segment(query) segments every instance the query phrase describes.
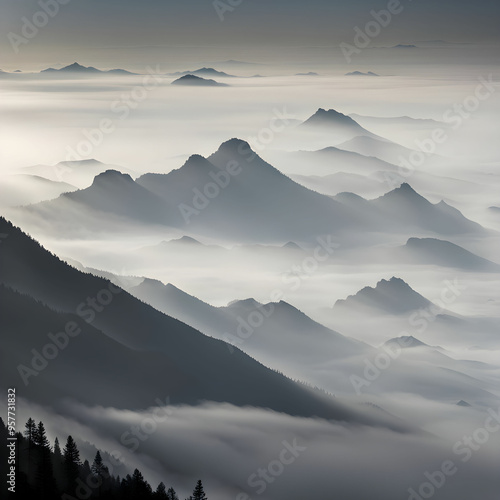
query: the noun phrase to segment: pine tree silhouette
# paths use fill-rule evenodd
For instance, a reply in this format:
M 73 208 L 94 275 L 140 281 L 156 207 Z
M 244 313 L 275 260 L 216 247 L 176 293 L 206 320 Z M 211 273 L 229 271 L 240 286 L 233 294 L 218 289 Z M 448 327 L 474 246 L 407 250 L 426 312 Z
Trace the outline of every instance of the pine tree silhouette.
M 167 496 L 168 500 L 179 500 L 179 499 L 178 495 L 177 495 L 175 490 L 171 487 L 168 489 Z
M 54 443 L 52 457 L 52 464 L 53 468 L 54 476 L 58 485 L 63 485 L 65 481 L 65 473 L 64 460 L 60 446 L 58 438 L 56 436 Z
M 62 454 L 58 438 L 56 436 L 54 443 L 53 452 L 56 459 L 58 458 L 62 459 Z
M 152 489 L 148 482 L 144 478 L 141 472 L 137 469 L 135 469 L 131 479 L 131 491 L 135 498 L 143 499 L 152 498 Z
M 167 492 L 165 484 L 162 482 L 160 482 L 153 496 L 154 500 L 168 500 Z
M 36 424 L 34 420 L 30 417 L 27 421 L 25 425 L 25 429 L 24 434 L 27 440 L 27 448 L 28 452 L 27 461 L 27 469 L 26 473 L 27 475 L 28 481 L 32 480 L 32 472 L 33 452 L 35 444 L 35 438 L 37 430 Z
M 75 442 L 71 435 L 67 439 L 66 445 L 63 451 L 66 479 L 66 489 L 70 489 L 75 487 L 77 478 L 79 477 L 79 473 L 81 464 L 79 451 Z
M 32 443 L 34 443 L 36 432 L 37 434 L 37 427 L 35 421 L 30 417 L 26 423 L 25 426 L 24 436 Z
M 109 472 L 107 468 L 104 464 L 99 449 L 96 453 L 94 460 L 91 467 L 91 472 L 97 477 L 98 491 L 98 497 L 102 496 L 103 489 L 103 485 L 108 477 L 109 479 Z
M 37 446 L 49 449 L 50 451 L 50 444 L 48 438 L 47 438 L 45 429 L 44 425 L 42 421 L 40 421 L 38 425 L 34 434 L 34 444 Z
M 49 441 L 46 435 L 44 424 L 40 421 L 33 436 L 33 439 L 35 447 L 34 453 L 35 457 L 35 472 L 34 485 L 38 495 L 41 500 L 51 500 L 57 492 L 56 482 L 54 477 L 52 464 L 51 449 Z
M 139 470 L 135 469 L 132 475 L 128 474 L 121 482 L 119 476 L 115 477 L 111 475 L 102 458 L 101 451 L 97 451 L 91 466 L 86 459 L 82 464 L 79 451 L 72 436 L 68 436 L 63 452 L 56 437 L 52 450 L 42 421 L 37 426 L 31 417 L 26 424 L 24 434 L 18 432 L 16 436 L 19 450 L 16 486 L 16 497 L 23 499 L 52 500 L 72 500 L 84 496 L 89 499 L 115 500 L 180 500 L 173 487 L 167 488 L 162 481 L 154 493 L 150 485 Z M 201 481 L 199 480 L 190 499 L 197 500 L 207 500 Z M 0 438 L 7 438 L 7 428 L 0 417 Z M 26 473 L 31 466 L 31 477 Z M 3 462 L 4 472 L 7 461 L 6 458 Z
M 202 482 L 201 480 L 198 480 L 192 495 L 189 498 L 189 500 L 207 500 L 203 487 Z

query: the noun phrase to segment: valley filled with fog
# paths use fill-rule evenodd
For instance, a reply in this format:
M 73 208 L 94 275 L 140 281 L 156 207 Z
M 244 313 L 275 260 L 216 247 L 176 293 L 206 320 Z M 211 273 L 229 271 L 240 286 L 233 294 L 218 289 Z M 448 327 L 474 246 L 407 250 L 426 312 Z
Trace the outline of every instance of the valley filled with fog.
M 48 434 L 75 433 L 90 449 L 119 450 L 125 472 L 139 467 L 149 481 L 158 483 L 166 474 L 184 495 L 199 475 L 214 498 L 243 500 L 317 497 L 326 490 L 343 499 L 393 499 L 492 500 L 498 498 L 500 430 L 500 156 L 498 130 L 500 73 L 486 63 L 433 65 L 399 53 L 374 65 L 333 66 L 323 61 L 311 67 L 224 62 L 202 75 L 223 85 L 170 85 L 190 67 L 148 67 L 134 74 L 84 72 L 0 73 L 2 95 L 0 127 L 1 292 L 7 305 L 7 355 L 2 352 L 2 378 L 24 398 L 22 418 L 34 414 L 46 421 Z M 33 348 L 41 351 L 49 334 L 71 320 L 82 325 L 83 332 L 36 376 L 20 377 L 19 364 L 30 366 Z M 171 415 L 135 451 L 121 441 L 123 432 L 152 415 L 159 397 Z M 257 471 L 279 457 L 284 442 L 298 444 L 295 460 L 271 480 L 257 479 Z M 447 461 L 454 462 L 442 485 L 428 478 Z M 87 301 L 109 287 L 112 291 L 92 309 Z M 355 69 L 377 71 L 377 76 L 344 74 Z M 441 51 L 428 48 L 438 61 Z

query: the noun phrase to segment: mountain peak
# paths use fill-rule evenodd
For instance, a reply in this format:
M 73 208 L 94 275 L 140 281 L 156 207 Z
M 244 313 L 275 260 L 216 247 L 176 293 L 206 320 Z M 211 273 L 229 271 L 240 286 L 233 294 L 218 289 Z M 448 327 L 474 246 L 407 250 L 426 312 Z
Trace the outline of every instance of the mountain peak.
M 429 307 L 431 302 L 415 291 L 403 280 L 397 277 L 393 277 L 388 280 L 384 279 L 378 282 L 374 288 L 367 286 L 355 294 L 348 297 L 344 300 L 338 300 L 334 307 L 366 307 L 377 310 L 381 312 L 393 314 L 403 314 L 417 309 Z
M 321 108 L 319 108 L 316 112 L 311 118 L 322 118 L 334 120 L 345 118 L 349 118 L 348 116 L 341 113 L 333 109 L 328 109 L 328 110 Z
M 104 172 L 97 175 L 94 179 L 93 186 L 103 182 L 123 182 L 132 183 L 134 182 L 132 178 L 129 174 L 125 174 L 120 172 L 116 170 L 109 169 Z
M 397 188 L 395 188 L 395 191 L 399 190 L 401 192 L 416 193 L 416 192 L 411 186 L 409 183 L 404 182 Z
M 346 76 L 379 76 L 379 75 L 371 71 L 366 72 L 356 71 L 352 71 L 354 72 L 350 72 L 346 73 Z
M 204 159 L 206 162 L 206 158 L 199 154 L 195 154 L 197 153 L 190 155 L 186 163 L 189 162 L 202 162 Z
M 156 279 L 150 278 L 145 277 L 142 281 L 139 286 L 149 286 L 153 285 L 158 286 L 156 285 L 165 286 L 161 281 Z
M 288 242 L 282 246 L 282 248 L 287 249 L 295 250 L 299 250 L 302 251 L 303 249 L 296 243 L 292 241 L 290 241 Z
M 400 278 L 394 276 L 387 280 L 383 279 L 378 282 L 376 286 L 377 287 L 390 286 L 394 287 L 395 286 L 409 288 L 411 288 L 405 281 Z
M 383 279 L 376 283 L 375 288 L 367 287 L 363 290 L 371 289 L 381 293 L 385 295 L 391 295 L 396 296 L 401 293 L 416 293 L 403 279 L 392 276 L 389 280 Z
M 208 86 L 227 87 L 227 84 L 220 83 L 214 80 L 210 79 L 206 79 L 196 75 L 189 73 L 177 79 L 170 84 L 175 85 L 187 85 L 204 86 Z
M 245 299 L 239 300 L 234 300 L 228 303 L 227 307 L 230 308 L 236 308 L 241 307 L 255 309 L 262 305 L 257 301 L 253 298 L 249 298 Z
M 333 109 L 329 109 L 319 108 L 314 115 L 313 115 L 304 122 L 303 121 L 303 125 L 324 126 L 345 126 L 358 129 L 363 130 L 361 126 L 353 119 L 349 116 L 343 114 Z
M 48 68 L 40 72 L 84 72 L 101 73 L 101 71 L 93 67 L 86 67 L 76 62 L 73 63 L 60 69 Z
M 177 243 L 194 245 L 198 245 L 202 246 L 203 244 L 199 241 L 191 237 L 185 235 L 177 239 L 170 240 L 168 243 L 172 243 L 177 244 Z
M 404 348 L 420 347 L 424 346 L 429 347 L 425 343 L 419 340 L 413 336 L 401 336 L 399 337 L 393 338 L 387 341 L 384 345 L 398 344 L 400 346 Z
M 222 143 L 219 148 L 217 152 L 230 152 L 240 154 L 249 150 L 252 150 L 248 142 L 244 140 L 237 138 L 233 138 L 229 140 Z
M 72 64 L 62 68 L 58 71 L 82 71 L 97 72 L 101 72 L 95 68 L 90 66 L 86 67 L 76 62 L 72 63 Z
M 409 184 L 405 182 L 398 187 L 388 192 L 377 199 L 377 200 L 388 199 L 396 199 L 400 198 L 420 200 L 429 203 L 426 199 L 414 190 Z
M 454 267 L 466 270 L 486 271 L 499 272 L 500 266 L 493 262 L 483 258 L 449 241 L 435 238 L 418 238 L 412 237 L 407 240 L 406 244 L 403 248 L 410 251 L 409 255 L 411 262 L 422 263 L 426 263 L 448 267 Z
M 213 167 L 206 158 L 199 154 L 192 154 L 186 161 L 181 168 L 176 171 L 197 170 L 205 170 L 208 168 L 213 168 Z

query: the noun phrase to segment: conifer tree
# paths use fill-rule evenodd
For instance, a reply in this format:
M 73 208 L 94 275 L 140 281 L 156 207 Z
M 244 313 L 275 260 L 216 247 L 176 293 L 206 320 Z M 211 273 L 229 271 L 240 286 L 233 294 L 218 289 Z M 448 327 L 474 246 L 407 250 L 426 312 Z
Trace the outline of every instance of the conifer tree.
M 100 480 L 98 480 L 99 488 L 98 493 L 100 498 L 102 491 L 102 486 L 104 482 L 109 476 L 109 472 L 107 468 L 104 464 L 99 449 L 96 454 L 93 462 L 91 468 L 92 473 Z
M 42 421 L 40 421 L 38 425 L 34 434 L 33 440 L 35 445 L 50 450 L 50 444 L 48 438 L 47 438 L 45 429 L 44 425 Z
M 26 421 L 24 435 L 26 437 L 28 454 L 27 459 L 27 465 L 26 474 L 29 482 L 32 478 L 32 471 L 33 451 L 35 446 L 34 442 L 37 430 L 35 421 L 31 417 Z
M 168 500 L 179 500 L 179 498 L 174 488 L 170 487 L 167 492 L 167 496 Z
M 207 500 L 207 498 L 205 494 L 201 480 L 198 480 L 194 490 L 193 489 L 193 493 L 190 498 L 193 500 Z
M 64 473 L 65 469 L 64 464 L 64 460 L 60 446 L 58 438 L 56 437 L 54 442 L 52 458 L 52 462 L 54 474 L 56 482 L 61 490 L 64 486 L 65 475 Z
M 165 484 L 162 482 L 160 482 L 154 494 L 154 496 L 155 500 L 168 500 L 168 498 Z
M 92 473 L 98 476 L 102 476 L 104 472 L 105 467 L 104 467 L 102 458 L 99 449 L 96 453 L 91 469 Z
M 26 423 L 25 425 L 25 429 L 24 434 L 29 442 L 34 443 L 34 441 L 37 429 L 35 421 L 30 417 Z
M 152 497 L 152 490 L 149 484 L 144 478 L 141 472 L 137 469 L 135 469 L 132 476 L 131 481 L 132 486 L 131 490 L 135 498 L 142 498 L 146 499 Z
M 58 438 L 56 436 L 54 443 L 53 451 L 56 459 L 62 459 L 62 454 Z
M 76 444 L 71 435 L 67 439 L 66 445 L 63 451 L 64 462 L 65 466 L 66 480 L 66 487 L 71 488 L 75 486 L 76 480 L 79 475 L 79 469 L 81 465 L 79 451 Z
M 34 443 L 36 447 L 35 453 L 36 461 L 35 486 L 38 496 L 42 500 L 51 500 L 57 493 L 56 483 L 53 472 L 51 449 L 49 441 L 47 437 L 44 425 L 42 421 L 40 421 L 37 427 L 34 436 Z

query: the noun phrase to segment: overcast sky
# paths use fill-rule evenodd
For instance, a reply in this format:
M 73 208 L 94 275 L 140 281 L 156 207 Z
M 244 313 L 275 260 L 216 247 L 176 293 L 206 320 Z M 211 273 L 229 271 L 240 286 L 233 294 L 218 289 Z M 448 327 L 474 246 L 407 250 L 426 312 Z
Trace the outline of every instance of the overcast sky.
M 31 20 L 41 8 L 37 0 L 0 0 L 0 68 L 25 67 L 36 62 L 52 61 L 63 64 L 77 59 L 96 58 L 96 50 L 107 49 L 106 55 L 97 58 L 104 62 L 119 53 L 120 62 L 129 56 L 131 65 L 137 63 L 138 49 L 154 46 L 175 52 L 197 50 L 200 54 L 211 49 L 227 50 L 231 49 L 243 55 L 263 58 L 267 55 L 264 47 L 297 46 L 323 46 L 338 47 L 341 42 L 352 43 L 355 25 L 362 28 L 372 19 L 370 11 L 387 9 L 388 1 L 363 0 L 353 1 L 325 0 L 242 0 L 239 5 L 219 15 L 212 0 L 71 0 L 65 5 L 60 5 L 59 12 L 49 20 L 27 44 L 20 45 L 17 55 L 12 49 L 8 33 L 22 35 L 23 17 Z M 417 0 L 401 0 L 402 9 L 371 43 L 376 46 L 436 39 L 454 42 L 469 42 L 490 43 L 500 40 L 498 22 L 500 15 L 500 3 L 495 0 Z M 219 0 L 219 5 L 229 5 L 228 0 Z M 234 4 L 239 0 L 229 0 Z

